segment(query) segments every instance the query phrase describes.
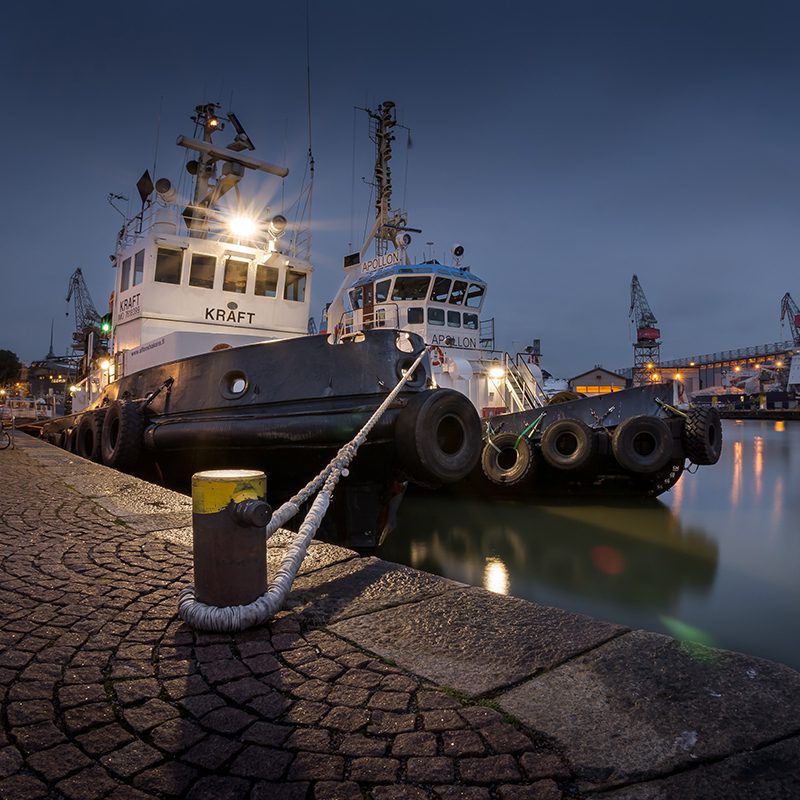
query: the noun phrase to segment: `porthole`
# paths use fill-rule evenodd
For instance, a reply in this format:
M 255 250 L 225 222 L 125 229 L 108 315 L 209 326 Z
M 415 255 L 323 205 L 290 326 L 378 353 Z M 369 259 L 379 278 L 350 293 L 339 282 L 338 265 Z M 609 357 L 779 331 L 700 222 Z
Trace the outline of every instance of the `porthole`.
M 228 399 L 237 399 L 243 396 L 247 391 L 249 387 L 249 383 L 247 377 L 243 372 L 237 370 L 226 373 L 221 380 L 220 390 L 223 396 Z

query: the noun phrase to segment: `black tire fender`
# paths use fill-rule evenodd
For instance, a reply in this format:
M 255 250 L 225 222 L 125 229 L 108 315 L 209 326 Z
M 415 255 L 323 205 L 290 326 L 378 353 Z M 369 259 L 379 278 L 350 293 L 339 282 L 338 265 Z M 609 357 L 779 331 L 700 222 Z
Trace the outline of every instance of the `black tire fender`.
M 717 463 L 720 457 L 722 448 L 722 428 L 719 414 L 716 409 L 703 407 L 693 407 L 688 410 L 682 433 L 682 439 L 687 458 L 694 463 L 700 465 L 711 465 Z
M 621 467 L 634 473 L 643 474 L 655 473 L 664 468 L 672 457 L 672 436 L 669 426 L 660 418 L 647 415 L 639 415 L 624 420 L 614 431 L 612 438 L 612 451 L 616 460 Z
M 463 479 L 474 469 L 480 456 L 482 435 L 480 419 L 473 405 L 464 395 L 451 389 L 437 389 L 412 395 L 407 405 L 399 414 L 394 430 L 396 449 L 402 466 L 414 482 L 449 484 Z
M 526 481 L 530 476 L 534 467 L 534 451 L 528 439 L 524 437 L 520 438 L 518 434 L 506 432 L 497 434 L 486 441 L 481 454 L 481 469 L 486 478 L 492 483 L 499 486 L 510 487 L 518 486 Z
M 127 400 L 118 400 L 111 403 L 106 413 L 100 439 L 102 461 L 106 466 L 125 471 L 135 468 L 140 458 L 143 448 L 144 415 L 141 408 L 137 403 Z
M 595 442 L 593 434 L 590 428 L 580 420 L 571 418 L 557 420 L 546 427 L 542 436 L 540 446 L 543 458 L 552 466 L 560 470 L 573 471 L 585 467 L 595 454 Z
M 66 433 L 63 446 L 65 450 L 71 453 L 76 453 L 77 433 L 77 426 L 73 426 Z
M 75 451 L 77 455 L 95 462 L 101 463 L 101 438 L 105 411 L 97 410 L 84 413 L 78 425 L 75 443 Z

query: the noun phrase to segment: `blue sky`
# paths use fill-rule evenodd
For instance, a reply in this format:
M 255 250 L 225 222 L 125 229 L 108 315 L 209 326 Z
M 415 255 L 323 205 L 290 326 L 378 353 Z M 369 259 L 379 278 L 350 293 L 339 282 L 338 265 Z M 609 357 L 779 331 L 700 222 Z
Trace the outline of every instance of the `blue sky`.
M 800 300 L 797 260 L 800 249 L 800 49 L 796 44 L 800 6 L 781 2 L 493 2 L 408 1 L 399 7 L 368 2 L 309 0 L 313 136 L 317 178 L 314 197 L 314 315 L 332 297 L 341 277 L 341 256 L 362 239 L 370 198 L 364 182 L 373 163 L 365 118 L 353 108 L 394 99 L 400 121 L 412 130 L 413 148 L 406 152 L 400 131 L 394 164 L 395 201 L 405 200 L 412 226 L 424 228 L 410 250 L 421 256 L 428 240 L 439 258 L 457 241 L 466 247 L 465 263 L 489 281 L 488 313 L 495 317 L 499 345 L 515 350 L 540 337 L 548 370 L 570 376 L 599 362 L 612 370 L 632 363 L 632 333 L 628 318 L 630 275 L 637 273 L 662 330 L 664 359 L 790 338 L 779 322 L 779 300 L 787 290 Z M 64 299 L 70 273 L 81 266 L 98 309 L 106 303 L 113 277 L 109 259 L 120 218 L 105 200 L 110 192 L 134 197 L 134 183 L 157 155 L 158 175 L 178 178 L 182 154 L 173 143 L 178 133 L 192 133 L 188 117 L 197 103 L 217 100 L 240 117 L 264 160 L 287 164 L 292 171 L 284 185 L 271 184 L 276 207 L 298 191 L 307 149 L 305 2 L 218 4 L 144 1 L 134 5 L 39 2 L 5 9 L 0 51 L 6 124 L 0 133 L 5 177 L 0 344 L 27 361 L 45 356 L 54 319 L 56 351 L 66 351 L 73 323 Z

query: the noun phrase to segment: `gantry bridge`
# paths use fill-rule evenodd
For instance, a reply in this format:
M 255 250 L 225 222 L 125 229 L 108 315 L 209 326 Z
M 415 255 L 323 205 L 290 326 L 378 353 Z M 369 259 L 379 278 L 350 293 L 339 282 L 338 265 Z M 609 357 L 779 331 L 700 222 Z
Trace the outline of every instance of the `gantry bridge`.
M 674 378 L 684 381 L 691 392 L 703 388 L 727 386 L 738 373 L 751 374 L 764 370 L 771 372 L 788 372 L 792 357 L 796 354 L 800 359 L 800 347 L 792 339 L 765 344 L 705 354 L 696 354 L 668 360 L 664 360 L 657 364 L 648 364 L 648 373 L 653 381 Z M 632 377 L 632 370 L 629 368 L 617 371 L 628 378 Z

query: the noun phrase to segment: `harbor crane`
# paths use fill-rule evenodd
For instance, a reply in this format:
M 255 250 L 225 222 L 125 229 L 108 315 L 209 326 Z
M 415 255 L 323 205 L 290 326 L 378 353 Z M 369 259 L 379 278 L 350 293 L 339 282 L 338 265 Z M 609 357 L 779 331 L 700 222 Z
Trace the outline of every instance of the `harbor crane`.
M 648 303 L 638 278 L 634 273 L 631 284 L 631 297 L 629 315 L 636 329 L 636 340 L 633 345 L 634 353 L 634 360 L 632 376 L 634 386 L 645 384 L 653 380 L 658 380 L 658 368 L 660 364 L 660 331 L 657 325 L 657 321 Z
M 791 331 L 793 343 L 795 347 L 800 347 L 800 310 L 788 291 L 783 297 L 781 301 L 780 318 L 782 324 L 784 319 L 788 319 L 788 323 Z
M 110 330 L 110 321 L 105 317 L 101 317 L 94 305 L 80 267 L 76 268 L 70 277 L 66 299 L 66 303 L 73 302 L 75 321 L 72 349 L 76 355 L 85 355 L 87 351 L 87 346 L 90 335 L 94 334 L 94 345 L 91 350 L 101 349 L 107 342 L 108 334 Z

